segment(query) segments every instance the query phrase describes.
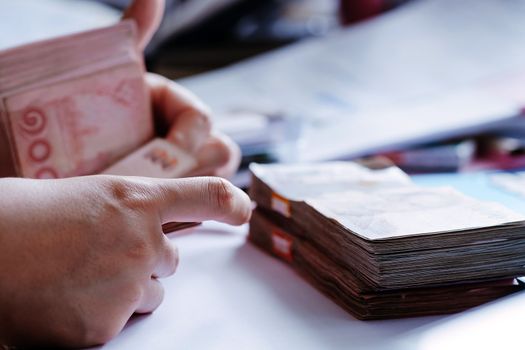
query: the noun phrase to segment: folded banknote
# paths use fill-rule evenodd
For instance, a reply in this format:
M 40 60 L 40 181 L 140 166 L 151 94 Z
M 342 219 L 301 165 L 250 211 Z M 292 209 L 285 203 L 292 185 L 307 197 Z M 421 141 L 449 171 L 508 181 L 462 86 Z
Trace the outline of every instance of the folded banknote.
M 176 145 L 162 138 L 156 138 L 151 141 L 104 170 L 102 173 L 110 175 L 128 175 L 161 178 L 174 178 L 181 177 L 187 174 L 198 165 L 194 157 Z

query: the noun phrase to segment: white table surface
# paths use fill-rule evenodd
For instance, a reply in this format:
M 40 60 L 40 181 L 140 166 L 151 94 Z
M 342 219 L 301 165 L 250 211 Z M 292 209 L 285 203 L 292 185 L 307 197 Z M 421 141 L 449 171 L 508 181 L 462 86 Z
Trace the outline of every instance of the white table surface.
M 166 290 L 164 303 L 153 314 L 132 319 L 120 335 L 100 349 L 355 349 L 492 349 L 509 347 L 524 348 L 520 335 L 525 326 L 525 293 L 519 293 L 472 310 L 455 315 L 380 321 L 360 321 L 355 319 L 307 283 L 288 266 L 262 252 L 246 241 L 247 226 L 237 228 L 216 224 L 207 224 L 193 233 L 172 238 L 180 250 L 181 259 L 178 272 L 174 276 L 163 281 Z

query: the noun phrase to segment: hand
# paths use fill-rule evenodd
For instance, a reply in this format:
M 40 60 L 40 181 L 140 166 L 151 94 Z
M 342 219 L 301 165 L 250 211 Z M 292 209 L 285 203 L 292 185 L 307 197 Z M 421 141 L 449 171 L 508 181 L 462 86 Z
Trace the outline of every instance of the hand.
M 150 89 L 153 108 L 157 124 L 168 125 L 167 139 L 171 141 L 195 156 L 198 165 L 188 176 L 214 175 L 224 177 L 229 177 L 233 175 L 240 164 L 241 154 L 239 147 L 225 135 L 212 129 L 210 118 L 210 111 L 198 98 L 181 86 L 156 74 L 148 73 L 146 79 Z M 136 21 L 138 28 L 138 46 L 143 50 L 156 30 L 162 18 L 164 7 L 164 0 L 135 0 L 126 12 L 123 18 L 130 18 Z
M 157 279 L 174 274 L 178 261 L 177 250 L 162 233 L 161 224 L 172 221 L 186 222 L 213 219 L 232 224 L 243 224 L 249 219 L 251 208 L 248 196 L 225 180 L 217 178 L 204 178 L 168 180 L 103 176 L 53 180 L 0 179 L 0 305 L 0 344 L 75 347 L 83 347 L 104 343 L 119 333 L 133 313 L 148 313 L 157 308 L 163 297 L 163 288 Z

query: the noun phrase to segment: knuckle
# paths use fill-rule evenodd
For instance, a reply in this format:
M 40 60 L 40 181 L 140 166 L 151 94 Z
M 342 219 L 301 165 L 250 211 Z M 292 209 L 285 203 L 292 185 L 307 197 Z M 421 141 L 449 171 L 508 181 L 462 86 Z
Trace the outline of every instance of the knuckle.
M 209 105 L 208 105 L 200 98 L 192 92 L 181 85 L 177 84 L 177 87 L 181 93 L 186 99 L 188 102 L 189 109 L 202 115 L 203 119 L 207 119 L 205 121 L 211 125 L 211 119 L 212 111 Z
M 149 184 L 137 181 L 119 178 L 111 178 L 108 182 L 107 187 L 107 191 L 109 195 L 109 202 L 114 204 L 119 208 L 126 208 L 134 210 L 138 210 L 146 208 L 149 205 L 149 201 L 152 196 L 153 189 Z
M 221 178 L 213 178 L 209 180 L 207 187 L 209 199 L 209 202 L 215 205 L 219 209 L 224 212 L 229 212 L 233 209 L 235 196 L 234 193 L 233 185 L 226 180 Z
M 199 124 L 206 130 L 211 130 L 212 126 L 211 118 L 209 116 L 204 110 L 202 113 L 198 114 L 198 116 L 197 116 Z

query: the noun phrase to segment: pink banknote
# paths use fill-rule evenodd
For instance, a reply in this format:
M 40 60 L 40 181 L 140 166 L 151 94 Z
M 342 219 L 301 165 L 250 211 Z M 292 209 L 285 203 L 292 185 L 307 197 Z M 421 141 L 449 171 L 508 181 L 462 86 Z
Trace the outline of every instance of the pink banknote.
M 153 126 L 149 96 L 145 83 L 142 56 L 135 46 L 135 24 L 128 20 L 111 27 L 37 43 L 5 51 L 0 53 L 0 176 L 20 176 L 34 178 L 57 178 L 96 173 L 100 171 L 153 138 Z
M 182 177 L 194 170 L 197 165 L 195 158 L 190 154 L 179 147 L 164 139 L 156 138 L 145 145 L 114 164 L 103 172 L 104 174 L 117 175 L 128 175 L 161 178 L 171 178 Z

